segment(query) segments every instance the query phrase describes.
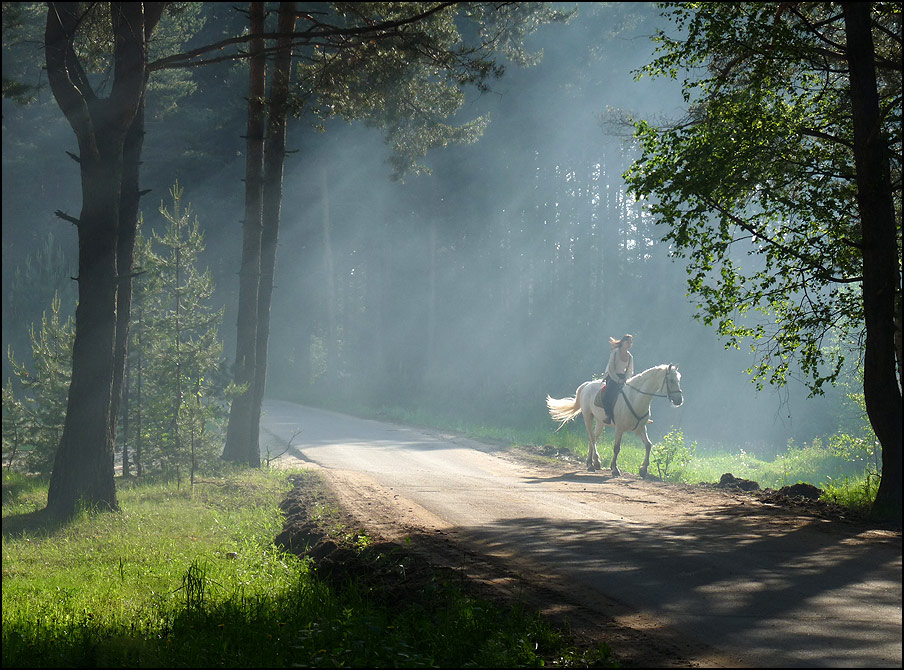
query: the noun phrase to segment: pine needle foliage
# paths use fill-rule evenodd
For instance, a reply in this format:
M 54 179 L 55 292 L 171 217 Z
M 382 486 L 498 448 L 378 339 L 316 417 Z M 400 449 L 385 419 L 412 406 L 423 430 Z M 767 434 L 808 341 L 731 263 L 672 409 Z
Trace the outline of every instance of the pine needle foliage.
M 16 360 L 12 348 L 8 348 L 8 360 L 21 389 L 20 398 L 16 398 L 13 384 L 9 378 L 3 392 L 3 448 L 8 465 L 12 465 L 21 453 L 24 460 L 24 467 L 31 472 L 46 474 L 50 472 L 63 430 L 71 371 L 72 350 L 74 341 L 74 323 L 71 317 L 62 322 L 60 317 L 61 301 L 58 293 L 52 300 L 50 311 L 43 314 L 40 330 L 36 330 L 33 323 L 29 332 L 33 362 L 32 369 Z
M 140 239 L 137 248 L 143 279 L 136 293 L 136 324 L 133 334 L 134 383 L 141 381 L 140 400 L 141 419 L 135 429 L 143 445 L 142 469 L 157 470 L 179 479 L 187 475 L 192 482 L 200 466 L 214 466 L 221 444 L 220 431 L 225 411 L 225 385 L 221 381 L 223 349 L 218 333 L 224 310 L 211 307 L 214 286 L 210 272 L 198 269 L 199 256 L 204 249 L 204 240 L 197 217 L 193 218 L 190 206 L 182 207 L 183 190 L 177 182 L 170 191 L 172 202 L 171 208 L 161 203 L 159 211 L 166 224 L 161 233 L 153 232 L 150 239 Z

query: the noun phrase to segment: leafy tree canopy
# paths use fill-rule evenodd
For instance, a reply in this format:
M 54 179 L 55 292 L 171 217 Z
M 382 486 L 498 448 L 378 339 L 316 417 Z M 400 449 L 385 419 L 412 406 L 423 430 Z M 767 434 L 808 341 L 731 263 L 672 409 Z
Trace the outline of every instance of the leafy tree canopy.
M 649 209 L 656 221 L 669 227 L 664 239 L 672 244 L 673 255 L 687 260 L 688 288 L 697 303 L 699 320 L 716 328 L 727 344 L 737 347 L 742 339 L 750 338 L 758 360 L 750 370 L 758 386 L 784 384 L 795 359 L 811 392 L 820 394 L 824 382 L 835 382 L 843 363 L 845 348 L 825 347 L 827 336 L 837 336 L 849 351 L 861 347 L 864 328 L 863 302 L 860 287 L 863 259 L 857 203 L 851 114 L 843 16 L 838 3 L 667 3 L 663 5 L 681 37 L 657 33 L 657 57 L 636 76 L 684 76 L 683 93 L 690 110 L 686 120 L 659 128 L 642 121 L 635 125 L 643 155 L 624 176 L 637 197 L 650 199 Z M 897 3 L 874 3 L 872 12 L 881 113 L 895 193 L 899 252 L 901 240 L 901 6 Z

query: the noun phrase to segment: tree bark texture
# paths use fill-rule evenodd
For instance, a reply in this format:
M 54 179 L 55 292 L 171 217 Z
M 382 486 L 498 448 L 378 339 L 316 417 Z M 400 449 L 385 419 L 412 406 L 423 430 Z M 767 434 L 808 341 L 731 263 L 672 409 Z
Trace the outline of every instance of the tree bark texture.
M 142 99 L 124 140 L 118 233 L 116 254 L 117 274 L 117 321 L 114 354 L 114 371 L 111 418 L 111 431 L 115 443 L 118 417 L 123 393 L 123 384 L 127 362 L 133 288 L 134 250 L 139 212 L 140 193 L 139 189 L 140 159 L 144 136 L 144 100 Z
M 48 507 L 55 516 L 71 516 L 79 505 L 117 507 L 113 467 L 112 400 L 116 327 L 116 275 L 115 252 L 118 207 L 106 207 L 119 199 L 118 189 L 121 169 L 121 145 L 114 137 L 111 142 L 97 137 L 94 153 L 80 140 L 83 187 L 83 204 L 79 221 L 79 300 L 76 312 L 76 331 L 73 352 L 72 375 L 62 439 L 55 458 L 48 493 Z M 95 128 L 104 129 L 103 125 L 95 123 Z
M 257 307 L 260 267 L 262 215 L 261 208 L 263 173 L 265 117 L 265 70 L 264 39 L 254 39 L 249 46 L 253 54 L 250 63 L 250 74 L 246 147 L 245 208 L 237 322 L 237 331 L 235 365 L 235 383 L 245 388 L 244 392 L 233 400 L 230 410 L 223 459 L 237 463 L 245 463 L 255 467 L 259 465 L 258 436 L 254 434 L 252 447 L 252 412 L 256 369 Z M 253 2 L 250 8 L 250 29 L 252 34 L 262 34 L 264 30 L 264 2 Z
M 114 37 L 114 63 L 113 84 L 108 98 L 97 98 L 76 56 L 73 43 L 81 18 L 78 3 L 50 3 L 45 31 L 45 52 L 49 82 L 55 98 L 74 131 L 78 141 L 82 188 L 82 209 L 77 221 L 79 244 L 78 301 L 71 381 L 64 429 L 51 476 L 47 508 L 54 516 L 69 517 L 82 506 L 117 508 L 113 464 L 116 419 L 122 382 L 123 349 L 118 317 L 127 315 L 131 298 L 130 283 L 120 283 L 121 273 L 131 273 L 131 249 L 125 249 L 137 226 L 137 206 L 131 219 L 122 201 L 137 195 L 137 164 L 143 130 L 142 107 L 147 73 L 147 41 L 162 13 L 165 3 L 111 3 L 111 20 Z M 128 142 L 131 147 L 129 165 L 125 166 L 124 150 Z M 130 180 L 124 190 L 123 178 Z
M 259 428 L 262 403 L 266 385 L 271 303 L 274 284 L 276 254 L 280 221 L 283 177 L 286 148 L 286 127 L 292 54 L 290 37 L 284 37 L 277 40 L 277 53 L 273 66 L 269 100 L 267 137 L 265 142 L 260 267 L 257 307 L 256 365 L 254 382 L 249 445 L 253 445 L 254 455 L 249 451 L 248 464 L 259 465 Z M 295 31 L 296 15 L 295 2 L 282 2 L 279 7 L 278 22 L 279 35 L 290 35 Z
M 870 421 L 882 447 L 883 472 L 873 511 L 880 517 L 901 518 L 902 488 L 902 399 L 897 372 L 895 339 L 896 299 L 901 290 L 896 224 L 890 177 L 888 147 L 882 135 L 870 17 L 871 3 L 843 3 L 847 37 L 846 47 L 850 76 L 858 207 L 861 221 L 863 252 L 863 278 L 862 287 L 866 332 L 864 363 L 864 397 Z

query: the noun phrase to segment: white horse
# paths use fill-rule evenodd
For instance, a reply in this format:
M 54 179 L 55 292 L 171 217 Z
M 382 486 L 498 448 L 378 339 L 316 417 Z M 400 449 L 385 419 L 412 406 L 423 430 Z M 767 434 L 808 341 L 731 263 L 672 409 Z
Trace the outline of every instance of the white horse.
M 646 425 L 652 422 L 650 406 L 653 397 L 667 397 L 675 407 L 683 405 L 683 395 L 680 385 L 680 375 L 677 365 L 663 364 L 646 370 L 627 380 L 614 405 L 614 427 L 616 432 L 613 447 L 613 455 L 610 467 L 613 476 L 620 476 L 617 461 L 622 437 L 625 432 L 634 432 L 642 441 L 646 450 L 646 455 L 639 472 L 641 477 L 646 477 L 652 444 L 647 434 Z M 587 466 L 590 471 L 601 469 L 596 443 L 605 426 L 613 423 L 605 423 L 605 410 L 594 403 L 594 399 L 603 384 L 603 380 L 591 380 L 580 385 L 573 398 L 555 399 L 547 396 L 547 404 L 552 419 L 562 422 L 558 430 L 579 414 L 583 415 L 589 439 Z

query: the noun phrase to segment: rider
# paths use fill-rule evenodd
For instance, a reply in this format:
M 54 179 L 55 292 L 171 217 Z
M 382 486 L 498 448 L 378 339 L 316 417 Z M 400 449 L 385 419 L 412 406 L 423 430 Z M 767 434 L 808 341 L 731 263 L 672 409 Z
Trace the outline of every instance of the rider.
M 604 377 L 605 386 L 603 391 L 602 404 L 606 414 L 606 423 L 613 423 L 614 415 L 614 406 L 618 396 L 626 380 L 634 375 L 634 361 L 630 349 L 633 343 L 633 335 L 627 333 L 619 340 L 609 337 L 611 351 Z

